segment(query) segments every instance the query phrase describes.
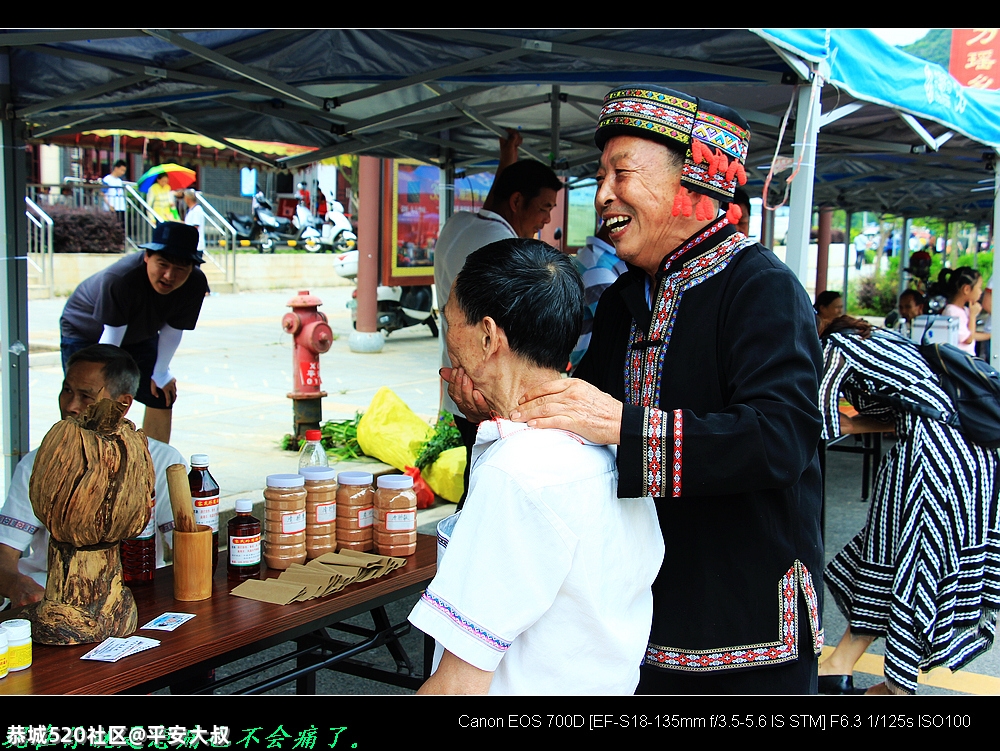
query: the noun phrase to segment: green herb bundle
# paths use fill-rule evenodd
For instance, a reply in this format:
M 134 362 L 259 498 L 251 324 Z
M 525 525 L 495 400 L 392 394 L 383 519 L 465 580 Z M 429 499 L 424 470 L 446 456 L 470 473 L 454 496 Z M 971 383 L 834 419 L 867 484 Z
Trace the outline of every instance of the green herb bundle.
M 355 459 L 365 456 L 357 440 L 357 429 L 362 413 L 358 412 L 354 418 L 339 421 L 331 420 L 321 424 L 321 444 L 325 450 L 328 457 L 336 461 L 347 459 Z M 300 450 L 305 441 L 296 439 L 292 434 L 286 434 L 280 443 L 282 449 L 294 451 Z
M 463 445 L 461 435 L 456 426 L 452 415 L 446 411 L 442 411 L 435 426 L 434 433 L 422 446 L 416 460 L 416 467 L 422 471 L 433 463 L 443 451 Z

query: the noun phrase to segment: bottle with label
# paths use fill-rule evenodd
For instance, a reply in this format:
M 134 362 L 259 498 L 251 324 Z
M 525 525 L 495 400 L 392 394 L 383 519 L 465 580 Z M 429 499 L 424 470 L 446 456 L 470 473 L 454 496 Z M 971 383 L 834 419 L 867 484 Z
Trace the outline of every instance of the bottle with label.
M 120 548 L 124 582 L 128 585 L 146 584 L 153 581 L 156 565 L 156 552 L 155 531 L 156 527 L 155 510 L 155 490 L 154 490 L 149 520 L 144 530 L 136 537 L 122 540 Z
M 374 503 L 374 539 L 376 551 L 381 555 L 396 556 L 406 556 L 415 554 L 417 538 L 417 500 L 413 485 L 413 477 L 406 475 L 384 475 L 377 478 L 377 486 Z
M 283 570 L 294 564 L 304 564 L 306 560 L 306 493 L 304 476 L 297 474 L 275 474 L 267 476 L 265 492 L 265 516 L 263 558 L 269 568 Z
M 188 476 L 196 523 L 210 527 L 213 532 L 213 545 L 212 556 L 213 574 L 217 568 L 218 560 L 219 513 L 220 488 L 208 469 L 209 463 L 209 458 L 207 454 L 193 454 L 190 461 L 191 469 Z
M 252 516 L 253 502 L 249 499 L 238 499 L 235 504 L 236 514 L 228 523 L 228 542 L 229 559 L 227 572 L 229 581 L 240 581 L 259 578 L 261 558 L 261 522 Z

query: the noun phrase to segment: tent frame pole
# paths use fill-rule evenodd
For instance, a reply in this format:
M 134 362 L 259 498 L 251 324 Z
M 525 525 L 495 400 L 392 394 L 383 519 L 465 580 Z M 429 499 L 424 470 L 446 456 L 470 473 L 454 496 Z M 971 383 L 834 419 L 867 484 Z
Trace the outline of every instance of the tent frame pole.
M 810 236 L 813 207 L 813 200 L 817 139 L 820 123 L 822 78 L 814 72 L 808 86 L 799 86 L 796 110 L 796 137 L 794 147 L 794 158 L 800 169 L 792 184 L 788 228 L 786 240 L 786 264 L 803 285 L 807 285 L 810 260 Z
M 997 249 L 1000 245 L 1000 199 L 1000 164 L 1000 160 L 996 160 L 994 167 L 994 200 L 992 228 L 993 232 L 993 250 L 995 259 Z M 990 342 L 990 364 L 994 368 L 1000 370 L 1000 327 L 993 325 Z M 990 280 L 991 290 L 994 282 Z
M 26 190 L 25 144 L 19 132 L 23 125 L 19 120 L 1 117 L 3 112 L 13 112 L 9 50 L 0 53 L 0 207 L 0 317 L 0 399 L 2 407 L 3 485 L 7 487 L 16 466 L 29 449 L 27 258 L 27 235 L 24 201 Z

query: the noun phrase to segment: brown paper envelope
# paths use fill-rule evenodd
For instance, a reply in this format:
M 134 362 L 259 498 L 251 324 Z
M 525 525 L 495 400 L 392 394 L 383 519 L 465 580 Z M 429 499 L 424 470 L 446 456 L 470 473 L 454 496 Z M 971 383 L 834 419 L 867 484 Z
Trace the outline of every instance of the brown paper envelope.
M 406 559 L 402 558 L 377 555 L 358 551 L 344 550 L 338 554 L 351 558 L 357 558 L 359 562 L 367 562 L 366 568 L 370 569 L 375 568 L 376 572 L 372 575 L 365 578 L 377 578 L 405 565 Z
M 300 602 L 319 597 L 324 594 L 325 586 L 324 584 L 311 585 L 309 584 L 304 584 L 305 591 L 297 597 L 295 601 Z
M 325 594 L 329 595 L 339 591 L 346 587 L 350 582 L 345 579 L 341 578 L 339 579 L 334 579 L 331 583 Z
M 285 605 L 295 600 L 306 589 L 302 584 L 283 583 L 273 579 L 265 580 L 250 579 L 242 583 L 233 589 L 230 594 L 254 600 L 280 605 Z
M 309 567 L 326 570 L 331 574 L 336 574 L 348 580 L 348 583 L 358 580 L 363 570 L 357 566 L 345 565 L 324 564 L 310 563 Z
M 399 557 L 387 557 L 388 565 L 386 573 L 397 569 L 406 565 L 407 559 Z
M 294 575 L 300 578 L 305 577 L 318 578 L 327 579 L 331 573 L 321 568 L 297 564 L 293 564 L 280 575 L 279 579 L 289 575 Z
M 314 570 L 322 572 L 328 579 L 329 583 L 325 591 L 323 596 L 336 592 L 357 580 L 361 570 L 355 566 L 342 566 L 319 563 L 316 559 L 305 565 L 307 569 Z
M 378 566 L 380 562 L 380 556 L 373 556 L 369 554 L 355 551 L 344 550 L 338 553 L 327 553 L 314 560 L 329 565 L 341 565 L 354 566 L 363 569 L 368 569 L 374 566 Z
M 383 556 L 365 552 L 346 549 L 334 554 L 326 554 L 329 555 L 334 555 L 357 559 L 360 566 L 360 562 L 375 563 L 381 563 Z
M 280 581 L 305 585 L 311 589 L 316 588 L 320 591 L 325 590 L 330 583 L 331 577 L 321 572 L 315 571 L 297 571 L 287 570 L 278 577 Z

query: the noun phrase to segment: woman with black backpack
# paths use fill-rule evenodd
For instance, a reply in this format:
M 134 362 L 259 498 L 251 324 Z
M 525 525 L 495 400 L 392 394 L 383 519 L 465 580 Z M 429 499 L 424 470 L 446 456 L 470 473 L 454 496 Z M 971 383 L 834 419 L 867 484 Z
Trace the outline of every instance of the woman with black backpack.
M 919 671 L 941 666 L 956 670 L 992 647 L 1000 596 L 1000 521 L 998 517 L 997 452 L 978 445 L 943 420 L 955 412 L 952 401 L 914 343 L 888 330 L 875 330 L 863 320 L 842 315 L 823 331 L 825 369 L 820 392 L 820 406 L 825 416 L 824 437 L 829 440 L 844 434 L 896 430 L 897 440 L 878 468 L 866 527 L 827 565 L 826 583 L 850 625 L 834 652 L 819 666 L 820 693 L 853 693 L 853 666 L 877 636 L 885 637 L 885 683 L 871 688 L 868 693 L 915 693 Z M 851 419 L 839 412 L 839 401 L 843 395 L 859 413 Z

